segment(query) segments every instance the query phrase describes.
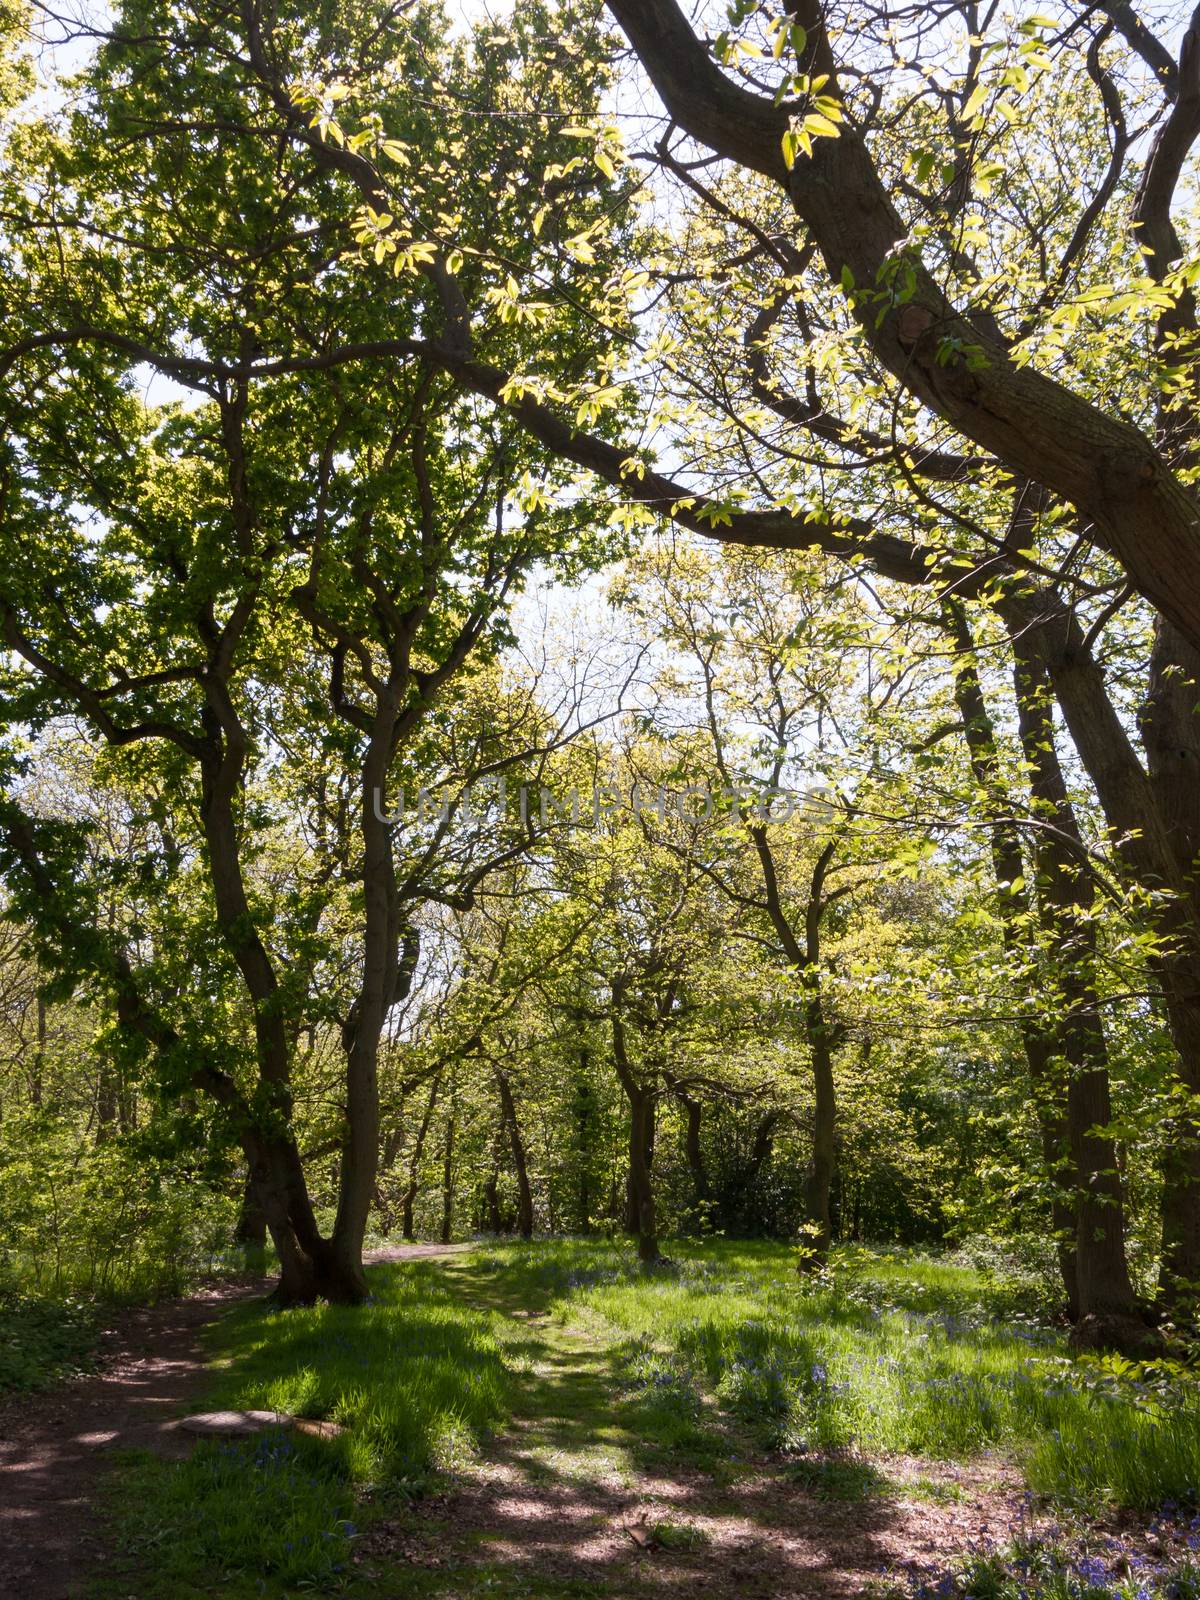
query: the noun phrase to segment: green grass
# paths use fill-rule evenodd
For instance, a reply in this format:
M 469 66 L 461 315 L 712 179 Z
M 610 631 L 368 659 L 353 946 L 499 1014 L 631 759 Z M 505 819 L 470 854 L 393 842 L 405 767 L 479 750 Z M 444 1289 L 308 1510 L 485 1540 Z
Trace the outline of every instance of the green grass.
M 373 1504 L 420 1491 L 438 1473 L 460 1467 L 472 1458 L 482 1438 L 506 1419 L 509 1380 L 491 1313 L 462 1304 L 429 1266 L 372 1268 L 372 1303 L 358 1309 L 326 1306 L 279 1313 L 258 1305 L 238 1311 L 218 1325 L 213 1343 L 219 1366 L 204 1408 L 268 1409 L 339 1422 L 347 1431 L 332 1441 L 273 1430 L 245 1442 L 201 1442 L 187 1460 L 167 1464 L 146 1456 L 128 1461 L 112 1503 L 121 1550 L 144 1575 L 145 1595 L 184 1593 L 204 1573 L 220 1572 L 235 1585 L 223 1593 L 287 1592 L 292 1583 L 328 1583 L 346 1572 L 356 1523 Z
M 646 1370 L 656 1363 L 664 1394 L 663 1418 L 683 1430 L 696 1412 L 688 1397 L 706 1390 L 767 1449 L 798 1457 L 854 1450 L 867 1455 L 908 1454 L 952 1461 L 999 1448 L 1021 1461 L 1035 1490 L 1081 1504 L 1110 1503 L 1139 1511 L 1200 1492 L 1200 1386 L 1179 1373 L 1163 1389 L 1136 1367 L 1097 1384 L 1084 1366 L 1064 1360 L 1058 1334 L 1036 1322 L 1026 1290 L 969 1267 L 899 1252 L 842 1251 L 817 1278 L 796 1275 L 793 1252 L 774 1244 L 677 1245 L 672 1267 L 645 1272 L 619 1247 L 553 1245 L 493 1251 L 492 1264 L 564 1315 L 589 1317 L 599 1336 L 633 1343 Z
M 135 1582 L 118 1570 L 104 1593 L 145 1598 L 208 1593 L 215 1573 L 229 1596 L 374 1592 L 353 1566 L 355 1530 L 385 1510 L 391 1519 L 438 1477 L 469 1469 L 490 1433 L 494 1457 L 529 1483 L 638 1495 L 644 1473 L 679 1474 L 732 1509 L 745 1474 L 779 1473 L 822 1500 L 893 1500 L 906 1491 L 886 1470 L 890 1454 L 953 1462 L 992 1450 L 1021 1463 L 1034 1489 L 1080 1507 L 1154 1508 L 1164 1500 L 1194 1501 L 1200 1481 L 1200 1392 L 1189 1374 L 1067 1359 L 1059 1333 L 1038 1323 L 1025 1286 L 931 1256 L 842 1251 L 823 1275 L 800 1277 L 786 1246 L 721 1242 L 673 1244 L 668 1265 L 644 1270 L 624 1245 L 558 1241 L 490 1248 L 450 1259 L 373 1269 L 371 1305 L 280 1313 L 246 1307 L 221 1323 L 213 1346 L 219 1362 L 205 1405 L 277 1409 L 342 1422 L 347 1432 L 333 1442 L 272 1433 L 243 1444 L 201 1444 L 187 1461 L 171 1465 L 145 1458 L 128 1463 L 113 1506 Z M 482 1578 L 451 1526 L 446 1537 L 457 1552 L 439 1578 L 406 1569 L 399 1593 L 442 1592 L 437 1585 Z M 656 1548 L 698 1550 L 704 1529 L 674 1517 L 653 1525 Z M 501 1564 L 488 1569 L 490 1592 L 507 1594 L 515 1573 Z M 929 1497 L 949 1497 L 944 1472 Z M 514 1408 L 521 1428 L 503 1432 Z
M 804 1457 L 789 1465 L 788 1477 L 822 1499 L 842 1501 L 859 1501 L 890 1492 L 892 1487 L 882 1472 L 868 1460 L 835 1456 Z
M 706 1531 L 694 1524 L 666 1519 L 651 1524 L 648 1531 L 654 1543 L 663 1549 L 689 1552 L 705 1549 L 711 1541 Z

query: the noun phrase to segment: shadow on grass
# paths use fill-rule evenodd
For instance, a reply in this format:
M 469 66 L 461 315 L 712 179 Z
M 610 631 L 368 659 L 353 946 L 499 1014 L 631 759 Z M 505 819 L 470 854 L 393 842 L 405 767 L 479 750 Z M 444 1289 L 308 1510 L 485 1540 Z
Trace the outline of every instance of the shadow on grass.
M 585 1594 L 636 1597 L 704 1589 L 706 1593 L 761 1599 L 846 1592 L 846 1574 L 877 1572 L 895 1558 L 894 1535 L 910 1515 L 878 1469 L 847 1457 L 813 1457 L 785 1468 L 765 1460 L 736 1421 L 693 1390 L 686 1370 L 634 1341 L 606 1349 L 554 1318 L 556 1295 L 486 1263 L 463 1262 L 444 1272 L 452 1294 L 523 1323 L 527 1331 L 510 1337 L 507 1348 L 525 1367 L 516 1377 L 515 1423 L 487 1447 L 473 1482 L 436 1506 L 412 1509 L 400 1538 L 414 1535 L 439 1554 L 440 1572 L 413 1573 L 394 1593 L 487 1594 L 546 1597 Z M 387 1558 L 396 1528 L 368 1531 L 358 1555 L 365 1568 Z

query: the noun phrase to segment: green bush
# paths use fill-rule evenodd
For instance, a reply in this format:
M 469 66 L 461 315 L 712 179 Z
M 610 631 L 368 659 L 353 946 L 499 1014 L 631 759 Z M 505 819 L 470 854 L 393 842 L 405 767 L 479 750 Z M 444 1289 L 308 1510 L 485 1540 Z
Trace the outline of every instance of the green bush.
M 231 1196 L 200 1180 L 187 1157 L 166 1157 L 135 1136 L 96 1143 L 80 1137 L 68 1121 L 38 1112 L 10 1131 L 0 1155 L 0 1270 L 30 1293 L 58 1297 L 66 1294 L 143 1302 L 182 1292 L 201 1271 L 211 1268 L 235 1228 L 236 1204 Z

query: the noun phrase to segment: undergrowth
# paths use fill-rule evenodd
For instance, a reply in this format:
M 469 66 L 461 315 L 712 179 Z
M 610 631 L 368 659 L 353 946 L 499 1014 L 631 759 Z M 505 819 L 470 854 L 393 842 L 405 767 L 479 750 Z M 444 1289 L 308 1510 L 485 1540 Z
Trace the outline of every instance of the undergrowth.
M 1200 1520 L 1169 1502 L 1144 1535 L 1107 1532 L 1078 1523 L 1022 1528 L 1015 1539 L 1004 1548 L 974 1548 L 940 1571 L 913 1569 L 893 1573 L 869 1591 L 876 1600 L 1200 1600 Z
M 0 1394 L 39 1389 L 68 1376 L 91 1369 L 96 1338 L 96 1316 L 90 1307 L 78 1301 L 41 1298 L 0 1286 Z

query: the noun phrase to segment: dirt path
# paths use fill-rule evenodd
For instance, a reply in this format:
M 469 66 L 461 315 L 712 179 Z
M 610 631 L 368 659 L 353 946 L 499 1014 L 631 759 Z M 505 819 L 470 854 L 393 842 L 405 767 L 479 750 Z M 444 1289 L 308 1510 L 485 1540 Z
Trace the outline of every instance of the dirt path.
M 886 1569 L 933 1573 L 972 1546 L 1007 1542 L 1021 1512 L 1021 1482 L 1012 1467 L 994 1457 L 950 1464 L 905 1458 L 855 1463 L 867 1481 L 863 1493 L 840 1499 L 742 1438 L 713 1410 L 713 1425 L 724 1430 L 727 1452 L 705 1469 L 647 1450 L 635 1418 L 624 1409 L 612 1348 L 601 1332 L 510 1307 L 495 1297 L 488 1302 L 516 1319 L 524 1332 L 512 1423 L 454 1490 L 368 1528 L 355 1551 L 363 1578 L 395 1581 L 395 1567 L 426 1568 L 421 1593 L 456 1597 L 490 1589 L 538 1598 L 586 1592 L 613 1600 L 672 1600 L 694 1591 L 719 1600 L 840 1600 L 860 1593 Z
M 261 1283 L 242 1280 L 213 1287 L 193 1296 L 118 1315 L 101 1343 L 102 1371 L 45 1394 L 18 1398 L 0 1409 L 0 1594 L 31 1600 L 67 1600 L 106 1557 L 95 1509 L 98 1485 L 116 1450 L 137 1448 L 185 1454 L 192 1441 L 175 1426 L 178 1417 L 204 1388 L 205 1356 L 200 1336 L 202 1329 L 239 1301 L 262 1291 Z
M 190 1297 L 112 1316 L 112 1329 L 101 1342 L 102 1371 L 43 1394 L 18 1398 L 0 1407 L 0 1596 L 19 1596 L 21 1600 L 68 1600 L 107 1558 L 96 1510 L 97 1490 L 116 1450 L 147 1449 L 166 1455 L 187 1453 L 195 1439 L 177 1430 L 178 1417 L 194 1407 L 205 1388 L 205 1355 L 201 1331 L 238 1301 L 264 1292 L 264 1282 L 242 1280 L 222 1284 Z M 455 1252 L 456 1247 L 414 1244 L 391 1247 L 371 1253 L 372 1261 L 397 1261 Z
M 468 1252 L 478 1247 L 470 1242 L 453 1244 L 427 1243 L 409 1243 L 380 1247 L 364 1253 L 364 1260 L 369 1264 L 383 1264 L 441 1256 L 451 1256 Z

